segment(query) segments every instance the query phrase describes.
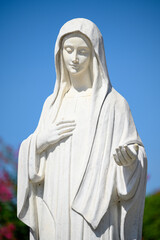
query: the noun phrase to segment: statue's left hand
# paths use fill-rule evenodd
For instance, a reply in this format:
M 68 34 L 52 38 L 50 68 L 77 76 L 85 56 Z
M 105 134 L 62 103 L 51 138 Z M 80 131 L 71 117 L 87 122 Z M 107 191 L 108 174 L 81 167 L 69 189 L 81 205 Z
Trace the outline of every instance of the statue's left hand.
M 137 156 L 139 148 L 138 144 L 136 144 L 132 145 L 134 144 L 130 145 L 119 146 L 119 148 L 116 148 L 116 154 L 113 154 L 114 159 L 116 163 L 120 166 L 128 166 L 132 164 L 137 158 Z

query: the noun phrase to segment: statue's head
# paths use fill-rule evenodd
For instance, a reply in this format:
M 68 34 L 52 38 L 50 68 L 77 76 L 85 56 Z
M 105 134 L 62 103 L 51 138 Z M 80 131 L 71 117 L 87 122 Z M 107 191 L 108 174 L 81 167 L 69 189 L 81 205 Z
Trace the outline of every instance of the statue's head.
M 63 59 L 66 68 L 70 74 L 80 74 L 86 71 L 88 68 L 90 64 L 92 49 L 90 40 L 83 34 L 79 32 L 74 32 L 64 36 L 61 46 Z
M 60 62 L 61 64 L 60 58 L 62 54 L 60 54 L 62 46 L 62 41 L 64 44 L 64 40 L 65 40 L 73 34 L 73 35 L 78 33 L 82 40 L 83 39 L 86 44 L 91 46 L 92 52 L 91 50 L 92 55 L 90 57 L 94 66 L 93 65 L 93 69 L 90 63 L 91 69 L 91 73 L 95 70 L 95 66 L 94 62 L 98 61 L 97 62 L 99 69 L 103 76 L 102 77 L 106 79 L 108 85 L 110 85 L 107 68 L 104 48 L 102 35 L 97 26 L 91 21 L 87 19 L 81 18 L 77 18 L 69 21 L 64 24 L 60 30 L 57 39 L 55 47 L 55 63 L 56 67 L 57 77 L 58 78 L 62 68 L 61 69 Z M 76 72 L 76 69 L 73 70 Z M 69 71 L 70 67 L 69 70 L 67 67 L 68 71 Z
M 86 73 L 90 75 L 91 82 L 92 88 L 95 93 L 101 89 L 106 92 L 111 88 L 106 63 L 105 54 L 102 35 L 96 25 L 88 19 L 79 18 L 77 19 L 73 19 L 64 24 L 60 30 L 56 41 L 55 50 L 55 58 L 56 80 L 55 88 L 54 90 L 55 96 L 63 96 L 58 98 L 63 98 L 64 94 L 71 88 L 70 74 L 79 74 L 74 77 L 85 77 L 81 75 L 87 70 Z

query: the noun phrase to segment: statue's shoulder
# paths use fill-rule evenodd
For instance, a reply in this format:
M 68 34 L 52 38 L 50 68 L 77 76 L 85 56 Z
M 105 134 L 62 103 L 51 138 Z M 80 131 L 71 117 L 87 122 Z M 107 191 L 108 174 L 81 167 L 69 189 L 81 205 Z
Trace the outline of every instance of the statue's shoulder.
M 42 112 L 42 114 L 44 114 L 49 110 L 52 105 L 54 101 L 54 93 L 53 93 L 47 97 L 43 105 Z
M 46 99 L 44 103 L 44 106 L 51 105 L 53 101 L 54 95 L 53 93 L 49 95 Z
M 110 93 L 111 102 L 112 102 L 116 110 L 121 110 L 122 112 L 122 109 L 128 109 L 129 111 L 129 106 L 127 100 L 119 93 L 113 88 L 112 89 Z

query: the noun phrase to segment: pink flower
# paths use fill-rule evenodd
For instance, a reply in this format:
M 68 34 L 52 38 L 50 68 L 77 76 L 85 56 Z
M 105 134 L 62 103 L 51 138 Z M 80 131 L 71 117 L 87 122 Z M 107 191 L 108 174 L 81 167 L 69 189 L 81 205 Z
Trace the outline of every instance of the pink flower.
M 0 199 L 2 202 L 9 201 L 12 199 L 13 195 L 10 189 L 5 186 L 6 185 L 1 185 L 1 182 L 0 185 Z
M 13 223 L 9 223 L 5 226 L 1 227 L 0 232 L 0 240 L 3 239 L 4 236 L 6 239 L 12 240 L 16 239 L 14 237 L 14 233 L 15 229 L 16 229 L 14 224 Z
M 8 173 L 4 172 L 0 179 L 0 199 L 2 202 L 9 201 L 13 198 L 12 189 L 11 191 L 12 187 L 12 183 L 9 177 Z

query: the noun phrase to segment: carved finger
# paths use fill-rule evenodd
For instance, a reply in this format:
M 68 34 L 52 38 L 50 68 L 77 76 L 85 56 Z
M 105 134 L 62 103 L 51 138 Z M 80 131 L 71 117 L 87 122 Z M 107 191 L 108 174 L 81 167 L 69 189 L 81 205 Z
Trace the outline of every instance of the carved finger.
M 127 162 L 130 161 L 131 161 L 131 157 L 128 155 L 124 147 L 120 147 L 120 150 L 123 156 L 126 160 Z
M 113 154 L 114 159 L 117 164 L 117 165 L 122 166 L 122 164 L 116 154 Z
M 72 135 L 74 133 L 72 132 L 68 132 L 63 134 L 60 136 L 60 139 L 66 138 Z
M 74 123 L 76 121 L 74 120 L 62 120 L 56 123 L 57 126 L 61 124 L 68 123 Z
M 120 150 L 120 148 L 116 148 L 116 150 L 117 156 L 120 161 L 122 165 L 126 165 L 128 163 L 123 156 Z
M 57 130 L 58 130 L 69 127 L 75 127 L 76 125 L 76 123 L 62 123 L 64 124 L 60 124 L 57 126 Z
M 136 159 L 136 154 L 135 154 L 131 151 L 127 145 L 124 146 L 124 147 L 127 153 L 133 161 L 134 160 Z
M 66 128 L 65 128 L 58 130 L 58 134 L 61 135 L 61 134 L 73 131 L 75 128 L 76 127 L 68 127 Z
M 133 146 L 137 154 L 138 154 L 139 149 L 139 145 L 138 144 L 134 144 L 134 146 Z

